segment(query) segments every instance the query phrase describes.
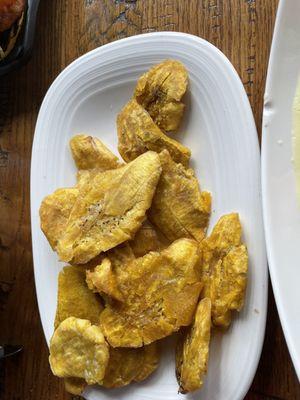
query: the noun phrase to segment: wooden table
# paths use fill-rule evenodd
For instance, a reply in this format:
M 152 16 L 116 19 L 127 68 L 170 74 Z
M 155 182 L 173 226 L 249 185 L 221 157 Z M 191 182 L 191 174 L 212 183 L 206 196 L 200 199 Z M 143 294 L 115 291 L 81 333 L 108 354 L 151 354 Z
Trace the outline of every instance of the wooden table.
M 0 342 L 24 344 L 24 351 L 20 356 L 7 360 L 0 369 L 0 398 L 4 400 L 38 400 L 71 399 L 64 391 L 62 383 L 51 374 L 48 363 L 48 352 L 42 330 L 38 312 L 34 284 L 31 245 L 29 202 L 29 182 L 31 147 L 36 118 L 42 100 L 50 84 L 61 70 L 77 57 L 96 47 L 117 39 L 141 33 L 165 30 L 188 32 L 205 38 L 221 49 L 230 59 L 240 75 L 250 100 L 260 137 L 264 86 L 270 47 L 277 5 L 277 0 L 114 0 L 41 0 L 37 24 L 35 48 L 32 59 L 25 68 L 0 80 L 0 255 L 1 259 L 0 278 Z M 266 337 L 262 356 L 254 381 L 246 399 L 282 399 L 287 400 L 300 399 L 300 388 L 287 349 L 280 325 L 272 293 L 270 289 Z

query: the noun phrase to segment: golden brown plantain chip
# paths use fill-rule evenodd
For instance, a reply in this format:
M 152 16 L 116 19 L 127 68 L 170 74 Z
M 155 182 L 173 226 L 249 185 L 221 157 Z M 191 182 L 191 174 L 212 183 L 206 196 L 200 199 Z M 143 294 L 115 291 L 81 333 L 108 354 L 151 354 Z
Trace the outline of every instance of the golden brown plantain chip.
M 118 287 L 115 269 L 124 267 L 123 265 L 134 260 L 135 256 L 128 241 L 102 254 L 102 257 L 99 256 L 92 260 L 88 263 L 83 265 L 86 269 L 86 281 L 89 289 L 99 294 L 108 301 L 112 298 L 112 299 L 120 301 L 124 300 L 123 296 Z M 98 264 L 94 265 L 97 259 L 100 260 Z
M 158 348 L 156 343 L 152 343 L 152 344 L 135 349 L 129 348 L 110 348 L 110 357 L 103 382 L 103 386 L 109 388 L 113 388 L 125 386 L 132 382 L 139 382 L 145 379 L 156 370 L 159 362 L 159 355 Z
M 160 357 L 159 348 L 157 342 L 154 342 L 148 345 L 137 349 L 144 349 L 144 354 L 143 363 L 140 368 L 138 373 L 135 377 L 135 382 L 140 382 L 144 380 L 150 376 L 157 368 L 159 363 Z M 131 349 L 134 350 L 136 349 Z
M 70 213 L 76 200 L 78 196 L 79 192 L 77 188 L 61 188 L 63 189 L 58 189 L 52 194 L 45 197 L 41 204 L 39 212 L 40 214 L 40 218 L 41 228 L 52 248 L 55 249 L 59 240 L 64 232 Z
M 188 82 L 188 75 L 185 67 L 181 62 L 174 60 L 166 60 L 153 67 L 139 78 L 135 91 L 134 96 L 138 103 L 146 109 L 154 121 L 162 130 L 169 131 L 177 130 L 181 121 L 185 107 L 181 100 L 186 91 Z
M 92 324 L 98 325 L 100 314 L 103 308 L 99 298 L 89 290 L 85 281 L 85 268 L 74 266 L 67 266 L 59 273 L 58 282 L 58 297 L 55 324 L 54 323 L 56 329 L 62 321 L 71 316 L 78 318 L 86 319 L 90 320 Z M 64 378 L 65 388 L 66 391 L 74 395 L 80 395 L 84 390 L 87 384 L 84 379 L 70 377 L 72 378 Z
M 73 137 L 70 141 L 70 146 L 73 158 L 75 162 L 78 169 L 81 170 L 97 169 L 102 171 L 118 168 L 121 164 L 117 156 L 114 155 L 98 138 L 82 134 Z
M 221 217 L 215 226 L 210 236 L 203 240 L 201 244 L 202 258 L 202 270 L 204 286 L 203 296 L 211 298 L 212 304 L 212 318 L 213 324 L 225 328 L 229 326 L 231 322 L 231 315 L 233 310 L 240 311 L 243 306 L 247 281 L 248 257 L 247 248 L 241 242 L 241 226 L 238 214 L 232 213 Z
M 77 186 L 79 189 L 94 178 L 98 173 L 113 169 L 119 168 L 124 164 L 97 138 L 85 135 L 77 135 L 71 139 L 70 144 L 73 157 L 78 168 L 80 168 L 77 173 Z
M 84 170 L 85 169 L 78 170 L 76 177 L 77 177 L 77 182 L 76 186 L 80 191 L 83 187 L 84 190 L 85 185 L 89 183 L 93 178 L 101 172 L 103 172 L 101 169 L 97 168 L 92 168 L 94 169 L 90 169 Z
M 204 298 L 199 303 L 195 315 L 195 319 L 187 334 L 182 337 L 177 344 L 176 353 L 176 374 L 179 385 L 179 391 L 182 393 L 192 392 L 200 388 L 203 384 L 203 379 L 207 371 L 211 328 L 211 302 L 209 298 Z
M 102 384 L 109 358 L 109 347 L 105 340 L 101 330 L 99 326 L 92 325 L 88 320 L 69 317 L 63 321 L 55 331 L 50 342 L 50 354 L 49 361 L 53 374 L 59 377 L 69 378 L 70 377 L 83 378 L 89 384 Z
M 121 303 L 107 303 L 104 310 L 100 316 L 100 323 L 105 336 L 112 347 L 139 347 L 169 335 L 177 330 L 182 326 L 186 326 L 191 323 L 202 285 L 199 279 L 199 269 L 197 264 L 199 260 L 198 246 L 195 241 L 188 239 L 180 239 L 161 252 L 151 252 L 143 257 L 134 260 L 115 269 L 119 289 L 123 295 L 125 301 Z
M 85 270 L 94 270 L 97 266 L 101 264 L 105 258 L 109 258 L 109 260 L 113 262 L 114 265 L 123 265 L 123 263 L 133 260 L 135 256 L 130 245 L 129 246 L 129 241 L 127 241 L 107 251 L 100 254 L 92 259 L 88 262 L 84 264 L 80 264 L 79 267 Z
M 160 231 L 171 241 L 184 237 L 192 238 L 200 242 L 204 237 L 208 226 L 211 208 L 211 197 L 210 193 L 200 191 L 199 184 L 192 169 L 185 168 L 182 164 L 178 164 L 174 162 L 167 151 L 164 151 L 159 154 L 162 168 L 162 172 L 152 204 L 148 214 L 150 221 L 157 226 Z
M 93 271 L 87 270 L 86 273 L 86 281 L 89 289 L 96 293 L 105 294 L 111 297 L 116 300 L 120 301 L 124 300 L 122 294 L 118 288 L 117 280 L 114 272 L 112 266 L 112 264 L 109 258 L 104 258 L 101 264 L 97 266 Z
M 120 266 L 120 268 L 123 264 L 135 259 L 135 256 L 130 245 L 128 241 L 119 245 L 104 253 L 102 253 L 91 260 L 87 263 L 79 265 L 86 270 L 94 271 L 96 267 L 102 263 L 105 258 L 109 259 L 113 265 L 113 268 Z
M 93 267 L 91 262 L 83 265 L 85 266 L 89 265 L 91 266 L 90 270 L 86 270 L 86 279 L 89 289 L 99 293 L 104 298 L 108 301 L 112 298 L 113 300 L 124 301 L 123 294 L 119 291 L 116 273 L 116 269 L 121 268 L 127 263 L 135 260 L 135 256 L 129 243 L 130 242 L 126 242 L 104 253 L 102 258 L 98 265 Z M 98 256 L 95 260 L 101 258 Z
M 84 268 L 76 266 L 67 266 L 59 273 L 58 282 L 58 294 L 57 307 L 54 327 L 57 328 L 62 321 L 69 317 L 73 317 L 90 320 L 92 324 L 97 325 L 99 324 L 100 313 L 104 309 L 99 299 L 88 287 L 85 280 L 86 276 L 86 272 Z
M 102 252 L 106 251 L 132 238 L 146 218 L 145 214 L 151 203 L 161 171 L 159 158 L 156 153 L 149 151 L 123 167 L 98 174 L 91 182 L 87 183 L 81 191 L 73 207 L 64 233 L 57 246 L 57 251 L 62 261 L 69 261 L 76 264 L 84 264 Z
M 138 104 L 136 100 L 132 98 L 125 106 L 118 115 L 117 119 L 118 141 L 118 146 L 119 152 L 124 160 L 128 162 L 134 159 L 146 151 L 151 150 L 159 153 L 164 149 L 168 150 L 174 161 L 187 165 L 189 161 L 191 154 L 190 150 L 175 140 L 170 138 L 162 132 L 159 128 L 153 121 L 151 117 L 148 113 L 142 106 Z
M 167 247 L 170 243 L 159 230 L 154 228 L 152 224 L 147 220 L 146 220 L 138 231 L 135 235 L 134 239 L 129 242 L 129 244 L 133 252 L 135 257 L 141 257 L 145 255 L 151 251 L 159 251 Z
M 134 260 L 135 256 L 130 245 L 129 246 L 129 242 L 126 242 L 112 249 L 105 253 L 105 255 L 109 258 L 112 263 L 114 267 L 121 267 L 125 264 Z
M 82 394 L 87 384 L 84 379 L 80 378 L 77 378 L 72 377 L 68 378 L 64 378 L 65 390 L 69 393 L 78 396 Z
M 41 204 L 40 211 L 41 227 L 51 246 L 54 249 L 65 230 L 70 213 L 81 189 L 97 175 L 101 172 L 111 169 L 119 168 L 122 164 L 115 155 L 108 150 L 98 139 L 85 135 L 77 135 L 71 139 L 70 145 L 73 152 L 74 159 L 81 168 L 77 173 L 77 185 L 73 188 L 64 188 L 56 190 L 54 193 L 46 197 Z M 82 169 L 86 167 L 91 169 Z

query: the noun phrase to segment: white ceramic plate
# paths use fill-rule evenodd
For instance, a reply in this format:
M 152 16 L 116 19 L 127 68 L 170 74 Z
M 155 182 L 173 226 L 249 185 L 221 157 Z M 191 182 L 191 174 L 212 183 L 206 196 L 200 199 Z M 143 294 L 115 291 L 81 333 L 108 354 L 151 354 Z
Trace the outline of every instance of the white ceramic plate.
M 52 333 L 56 303 L 57 275 L 62 266 L 58 261 L 40 230 L 38 211 L 43 197 L 59 187 L 70 186 L 75 183 L 75 169 L 68 147 L 70 137 L 79 132 L 85 132 L 97 136 L 117 152 L 116 115 L 132 94 L 135 83 L 140 74 L 156 63 L 167 58 L 180 59 L 188 68 L 190 79 L 190 88 L 187 97 L 187 115 L 179 139 L 192 149 L 194 166 L 202 187 L 211 191 L 213 195 L 213 211 L 211 221 L 212 226 L 222 214 L 237 210 L 240 214 L 250 257 L 249 281 L 245 308 L 234 320 L 232 326 L 226 334 L 217 336 L 213 340 L 208 374 L 203 390 L 187 396 L 177 395 L 177 385 L 174 372 L 174 348 L 167 342 L 159 370 L 145 382 L 117 390 L 89 389 L 85 395 L 87 399 L 158 400 L 178 399 L 237 400 L 243 398 L 250 385 L 257 367 L 262 345 L 265 325 L 267 290 L 267 272 L 261 208 L 260 183 L 260 157 L 256 130 L 248 100 L 241 82 L 233 67 L 223 54 L 209 43 L 194 36 L 176 33 L 158 33 L 137 36 L 110 44 L 97 49 L 78 59 L 63 71 L 50 88 L 41 107 L 36 128 L 32 155 L 31 178 L 31 206 L 33 251 L 37 294 L 42 323 L 48 343 Z
M 270 274 L 275 297 L 280 318 L 291 356 L 299 379 L 300 379 L 300 292 L 299 288 L 300 276 L 300 210 L 296 197 L 295 176 L 292 161 L 292 104 L 296 88 L 297 76 L 300 72 L 300 0 L 281 0 L 277 15 L 268 72 L 263 119 L 262 162 L 262 188 L 265 230 Z

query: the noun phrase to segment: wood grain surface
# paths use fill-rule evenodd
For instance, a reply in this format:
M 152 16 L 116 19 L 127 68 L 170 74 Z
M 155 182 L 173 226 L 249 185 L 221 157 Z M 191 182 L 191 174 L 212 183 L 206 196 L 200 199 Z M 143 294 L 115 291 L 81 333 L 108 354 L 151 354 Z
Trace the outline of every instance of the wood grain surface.
M 35 292 L 31 248 L 29 198 L 29 181 L 31 148 L 35 124 L 39 107 L 48 87 L 60 71 L 74 59 L 92 49 L 117 39 L 146 32 L 166 30 L 186 32 L 201 36 L 216 45 L 228 56 L 240 75 L 250 100 L 260 137 L 264 87 L 269 53 L 278 0 L 78 0 L 41 0 L 37 23 L 36 41 L 33 56 L 26 67 L 0 80 L 0 298 L 0 343 L 19 343 L 24 345 L 23 354 L 8 360 L 0 366 L 0 398 L 4 400 L 62 400 L 71 398 L 64 390 L 61 382 L 51 374 L 48 363 L 48 353 L 39 318 Z M 291 400 L 300 399 L 300 388 L 287 349 L 278 318 L 273 296 L 270 289 L 268 317 L 265 342 L 261 359 L 254 381 L 247 396 L 246 400 L 261 400 L 274 399 Z

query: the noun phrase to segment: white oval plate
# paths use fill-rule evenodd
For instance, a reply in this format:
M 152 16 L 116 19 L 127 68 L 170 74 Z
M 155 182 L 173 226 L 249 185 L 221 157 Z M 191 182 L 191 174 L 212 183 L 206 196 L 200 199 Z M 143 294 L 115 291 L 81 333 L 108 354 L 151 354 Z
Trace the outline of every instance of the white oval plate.
M 300 276 L 300 210 L 296 196 L 296 183 L 292 160 L 292 105 L 297 83 L 297 76 L 300 76 L 300 0 L 281 0 L 277 15 L 268 71 L 263 118 L 262 159 L 262 187 L 264 218 L 269 267 L 273 289 L 281 322 L 287 343 L 299 379 L 300 381 L 300 292 L 299 288 Z
M 189 35 L 177 33 L 156 33 L 137 36 L 115 42 L 97 49 L 76 60 L 61 73 L 50 88 L 43 102 L 37 121 L 33 147 L 31 171 L 31 203 L 32 235 L 36 288 L 42 324 L 48 343 L 53 331 L 53 323 L 56 305 L 57 275 L 62 266 L 40 230 L 38 211 L 43 197 L 59 187 L 70 186 L 75 183 L 75 168 L 67 145 L 71 136 L 79 132 L 84 132 L 97 136 L 117 152 L 117 139 L 115 122 L 117 113 L 130 98 L 137 78 L 152 65 L 166 58 L 180 59 L 188 68 L 190 79 L 190 89 L 186 98 L 187 114 L 182 129 L 185 133 L 177 135 L 181 141 L 192 149 L 194 167 L 202 187 L 211 191 L 213 196 L 212 226 L 222 214 L 237 210 L 240 214 L 250 257 L 249 280 L 245 309 L 234 320 L 232 326 L 226 334 L 215 337 L 212 344 L 208 375 L 203 390 L 187 396 L 177 395 L 177 386 L 174 370 L 174 347 L 164 344 L 164 354 L 158 371 L 146 382 L 115 390 L 88 389 L 85 395 L 87 399 L 158 400 L 178 399 L 237 400 L 244 398 L 253 378 L 261 351 L 265 326 L 267 291 L 267 271 L 261 209 L 260 182 L 260 157 L 256 130 L 249 103 L 242 84 L 235 70 L 226 57 L 216 48 L 202 39 Z

